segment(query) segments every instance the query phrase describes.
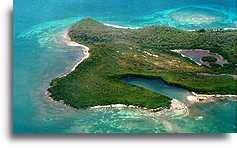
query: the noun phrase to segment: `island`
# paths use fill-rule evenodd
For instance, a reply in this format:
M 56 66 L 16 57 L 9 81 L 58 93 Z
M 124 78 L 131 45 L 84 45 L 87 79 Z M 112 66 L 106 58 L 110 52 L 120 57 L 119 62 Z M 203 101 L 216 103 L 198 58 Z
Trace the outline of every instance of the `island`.
M 143 88 L 125 83 L 120 79 L 130 76 L 161 79 L 168 84 L 181 87 L 197 93 L 210 94 L 228 94 L 237 95 L 236 64 L 237 64 L 236 51 L 237 31 L 220 29 L 187 31 L 165 26 L 150 26 L 135 29 L 129 28 L 118 28 L 106 25 L 91 18 L 85 18 L 72 25 L 68 31 L 68 35 L 71 40 L 89 49 L 89 56 L 74 68 L 71 72 L 66 74 L 51 81 L 48 91 L 51 98 L 58 101 L 62 100 L 64 103 L 76 108 L 85 108 L 102 105 L 120 104 L 131 105 L 149 109 L 164 108 L 169 108 L 173 99 Z M 203 62 L 212 62 L 209 64 L 197 64 L 193 58 L 197 51 L 203 50 L 213 54 L 204 55 Z M 184 56 L 180 53 L 174 52 L 183 50 L 192 50 L 192 57 Z M 218 61 L 218 57 L 223 58 L 226 62 L 221 65 L 214 62 Z M 213 55 L 217 57 L 210 57 Z

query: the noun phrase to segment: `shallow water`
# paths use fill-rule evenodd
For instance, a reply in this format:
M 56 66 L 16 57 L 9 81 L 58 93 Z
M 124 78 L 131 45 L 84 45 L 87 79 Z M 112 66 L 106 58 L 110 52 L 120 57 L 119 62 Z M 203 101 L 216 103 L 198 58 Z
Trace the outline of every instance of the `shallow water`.
M 196 133 L 205 132 L 203 133 L 212 132 L 237 132 L 237 101 L 229 99 L 223 100 L 218 100 L 214 102 L 199 104 L 192 104 L 185 98 L 189 95 L 192 95 L 190 91 L 182 88 L 178 88 L 174 86 L 170 86 L 160 79 L 151 78 L 133 77 L 127 77 L 122 79 L 123 82 L 141 87 L 146 88 L 150 90 L 180 101 L 186 104 L 189 108 L 189 112 L 190 112 L 189 116 L 181 117 L 169 118 L 169 116 L 165 115 L 166 119 L 168 116 L 168 121 L 173 125 L 177 126 L 181 129 L 186 130 L 186 132 L 198 132 Z M 171 112 L 171 116 L 175 116 L 175 113 Z
M 195 0 L 191 2 L 187 0 L 176 1 L 172 0 L 162 0 L 158 1 L 150 0 L 122 0 L 118 1 L 110 0 L 70 0 L 66 1 L 50 0 L 23 0 L 21 1 L 14 1 L 13 50 L 13 100 L 12 105 L 13 121 L 12 125 L 13 133 L 142 133 L 183 132 L 236 132 L 236 102 L 230 101 L 216 102 L 211 104 L 199 105 L 193 106 L 192 114 L 188 117 L 171 113 L 165 115 L 159 116 L 136 109 L 119 109 L 79 110 L 75 110 L 60 103 L 51 101 L 45 96 L 45 92 L 49 84 L 49 81 L 72 68 L 74 63 L 79 60 L 78 57 L 82 57 L 82 52 L 76 48 L 65 46 L 62 41 L 63 30 L 73 23 L 86 16 L 90 16 L 106 23 L 116 24 L 124 26 L 139 27 L 154 24 L 168 25 L 184 29 L 207 27 L 233 27 L 234 21 L 236 21 L 236 0 L 227 0 L 223 2 L 216 0 Z M 208 10 L 217 9 L 226 15 L 225 20 L 220 23 L 219 21 L 209 24 L 200 24 L 180 23 L 169 17 L 171 13 L 185 7 L 191 6 L 202 7 L 208 8 Z M 187 91 L 177 88 L 172 88 L 173 91 L 166 91 L 166 88 L 162 88 L 163 93 L 181 98 L 186 95 Z M 148 87 L 155 89 L 161 87 L 160 82 L 151 82 L 143 80 L 142 85 L 149 83 Z

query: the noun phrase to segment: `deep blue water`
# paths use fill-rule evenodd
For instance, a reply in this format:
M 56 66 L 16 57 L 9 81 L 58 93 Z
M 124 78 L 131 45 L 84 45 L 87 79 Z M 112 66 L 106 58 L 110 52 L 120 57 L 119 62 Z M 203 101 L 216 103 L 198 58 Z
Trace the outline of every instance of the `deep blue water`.
M 195 115 L 187 117 L 171 115 L 165 117 L 147 113 L 141 110 L 128 109 L 98 110 L 75 110 L 62 104 L 51 101 L 44 95 L 50 80 L 58 76 L 71 68 L 76 61 L 82 56 L 82 52 L 77 49 L 66 47 L 62 41 L 62 35 L 65 28 L 84 17 L 92 17 L 103 22 L 125 26 L 138 27 L 155 24 L 162 25 L 167 25 L 183 29 L 215 28 L 224 27 L 234 27 L 237 19 L 236 12 L 237 3 L 236 0 L 227 0 L 223 1 L 215 0 L 181 0 L 177 1 L 173 0 L 121 0 L 117 1 L 111 0 L 24 0 L 14 0 L 13 23 L 13 78 L 12 127 L 13 133 L 149 133 L 172 132 L 236 132 L 236 103 L 232 101 L 217 102 L 212 104 L 198 105 L 194 106 Z M 161 87 L 157 82 L 152 82 L 152 88 Z M 172 89 L 164 93 L 172 92 L 178 88 Z M 228 120 L 229 124 L 223 122 Z M 189 14 L 194 14 L 191 18 Z M 182 95 L 182 91 L 178 91 Z M 232 121 L 226 119 L 234 119 Z M 215 115 L 220 113 L 220 116 Z

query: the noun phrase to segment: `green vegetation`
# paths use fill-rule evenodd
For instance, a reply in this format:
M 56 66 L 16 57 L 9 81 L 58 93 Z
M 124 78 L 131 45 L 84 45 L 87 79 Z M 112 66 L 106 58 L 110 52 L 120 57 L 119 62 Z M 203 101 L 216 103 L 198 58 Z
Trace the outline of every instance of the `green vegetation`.
M 237 82 L 230 76 L 225 75 L 215 76 L 206 76 L 198 74 L 200 73 L 212 73 L 217 71 L 203 66 L 199 66 L 187 59 L 170 51 L 179 48 L 189 49 L 196 48 L 202 48 L 217 52 L 227 58 L 231 64 L 237 63 L 235 56 L 236 43 L 234 44 L 236 40 L 235 36 L 236 32 L 230 31 L 214 31 L 196 32 L 184 31 L 168 27 L 156 26 L 147 27 L 140 29 L 119 29 L 106 26 L 92 19 L 88 18 L 80 21 L 72 26 L 69 33 L 72 40 L 90 47 L 90 57 L 82 62 L 75 70 L 65 77 L 59 78 L 52 81 L 48 90 L 51 94 L 51 97 L 57 100 L 64 100 L 65 103 L 77 108 L 82 108 L 99 105 L 120 104 L 134 105 L 148 108 L 169 107 L 171 99 L 161 95 L 139 87 L 123 83 L 120 78 L 126 76 L 133 76 L 154 77 L 163 79 L 167 83 L 183 87 L 197 92 L 206 93 L 237 94 Z M 228 66 L 228 71 L 233 72 L 233 67 Z
M 206 32 L 206 30 L 205 29 L 201 29 L 196 32 Z
M 216 58 L 212 56 L 204 56 L 203 58 L 202 56 L 202 61 L 207 62 L 213 63 L 217 61 L 217 58 Z

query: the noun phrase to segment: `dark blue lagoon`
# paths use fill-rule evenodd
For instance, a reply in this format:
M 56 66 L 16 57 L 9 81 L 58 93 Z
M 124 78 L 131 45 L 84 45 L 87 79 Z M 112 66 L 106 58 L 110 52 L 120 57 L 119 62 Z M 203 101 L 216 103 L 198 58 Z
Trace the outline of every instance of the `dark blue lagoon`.
M 235 28 L 237 19 L 236 12 L 237 0 L 227 0 L 223 1 L 215 0 L 181 0 L 177 1 L 173 0 L 122 0 L 118 1 L 110 0 L 65 0 L 61 1 L 55 0 L 15 0 L 13 14 L 14 18 L 13 31 L 13 86 L 12 125 L 13 133 L 121 133 L 175 133 L 180 132 L 197 133 L 202 132 L 206 133 L 237 132 L 237 105 L 236 101 L 228 100 L 204 104 L 198 104 L 191 106 L 191 110 L 189 116 L 177 115 L 172 112 L 165 115 L 158 115 L 138 109 L 86 109 L 76 110 L 59 102 L 55 102 L 47 98 L 45 94 L 51 80 L 70 70 L 76 62 L 80 60 L 83 56 L 83 52 L 74 47 L 69 47 L 64 44 L 63 39 L 64 32 L 69 26 L 82 18 L 89 16 L 105 23 L 123 26 L 140 27 L 157 24 L 158 25 L 166 25 L 183 29 L 218 28 Z M 130 83 L 150 89 L 155 91 L 159 90 L 162 94 L 176 98 L 182 101 L 185 96 L 190 93 L 186 90 L 172 86 L 164 85 L 162 81 L 158 80 L 136 79 L 125 80 Z

